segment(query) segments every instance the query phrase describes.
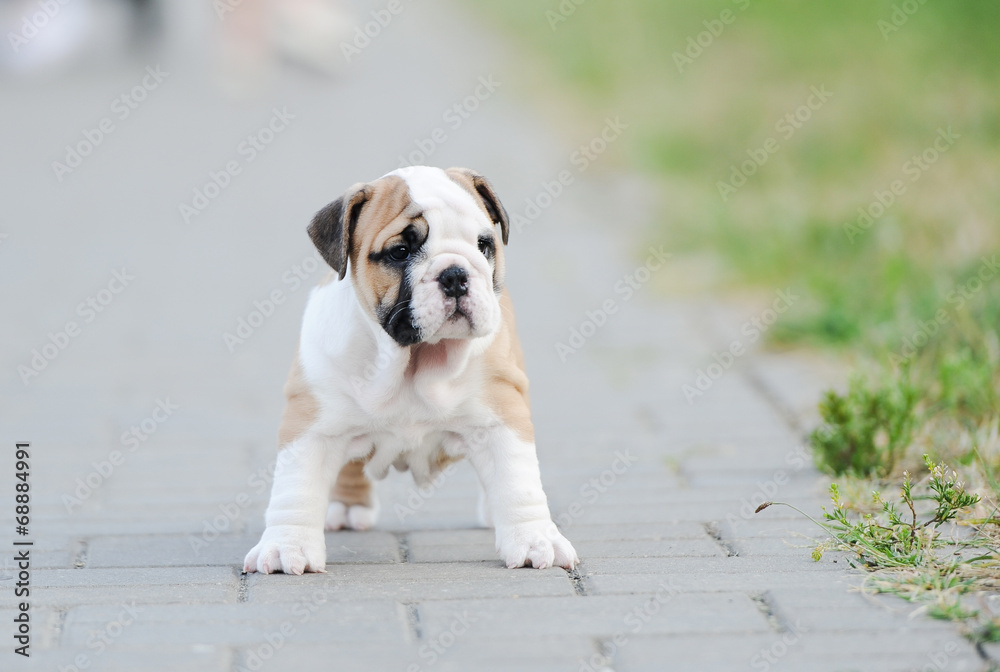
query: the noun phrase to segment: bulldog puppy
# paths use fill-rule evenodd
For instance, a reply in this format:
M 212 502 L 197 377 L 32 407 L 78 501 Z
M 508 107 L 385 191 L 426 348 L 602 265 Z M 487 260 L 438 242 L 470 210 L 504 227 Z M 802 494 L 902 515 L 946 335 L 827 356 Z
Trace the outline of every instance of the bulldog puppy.
M 262 539 L 245 557 L 244 572 L 325 572 L 325 529 L 365 529 L 375 523 L 377 508 L 371 481 L 384 478 L 390 466 L 410 470 L 419 485 L 427 482 L 450 462 L 468 456 L 482 484 L 481 518 L 495 527 L 496 549 L 507 567 L 572 568 L 579 562 L 575 550 L 553 524 L 541 482 L 528 400 L 528 384 L 509 297 L 504 289 L 504 245 L 509 239 L 508 217 L 488 180 L 473 171 L 458 168 L 446 170 L 422 166 L 397 170 L 375 181 L 356 185 L 317 214 L 307 232 L 333 271 L 311 294 L 303 320 L 299 349 L 285 388 L 287 403 L 279 433 L 279 453 Z

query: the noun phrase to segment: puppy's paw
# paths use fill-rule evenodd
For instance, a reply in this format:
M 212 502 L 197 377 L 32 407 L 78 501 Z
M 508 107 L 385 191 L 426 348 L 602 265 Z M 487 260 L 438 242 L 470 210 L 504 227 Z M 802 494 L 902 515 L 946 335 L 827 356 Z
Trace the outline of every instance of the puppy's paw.
M 497 528 L 497 550 L 509 569 L 528 565 L 542 570 L 554 565 L 567 569 L 573 569 L 579 561 L 576 551 L 570 543 L 558 530 L 553 522 L 544 520 Z
M 376 523 L 378 515 L 378 508 L 359 505 L 352 505 L 348 506 L 341 502 L 335 501 L 330 503 L 326 518 L 326 529 L 331 531 L 342 529 L 365 530 L 369 529 Z
M 246 555 L 243 572 L 259 572 L 267 574 L 280 571 L 286 574 L 300 575 L 306 572 L 325 572 L 326 556 L 325 540 L 322 529 L 298 525 L 275 525 L 266 528 L 259 543 Z

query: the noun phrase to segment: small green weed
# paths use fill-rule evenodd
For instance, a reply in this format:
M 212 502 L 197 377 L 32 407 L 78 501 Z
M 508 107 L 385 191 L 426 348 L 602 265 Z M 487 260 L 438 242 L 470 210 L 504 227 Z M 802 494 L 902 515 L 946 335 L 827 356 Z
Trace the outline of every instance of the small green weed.
M 967 605 L 962 596 L 996 588 L 1000 583 L 1000 557 L 996 550 L 996 539 L 984 533 L 968 534 L 966 528 L 956 527 L 955 522 L 969 516 L 971 510 L 982 501 L 980 496 L 969 491 L 957 472 L 925 455 L 926 476 L 916 483 L 906 471 L 897 497 L 887 499 L 876 489 L 871 498 L 878 508 L 877 513 L 854 513 L 853 506 L 842 499 L 840 488 L 835 482 L 830 488 L 832 507 L 824 510 L 822 522 L 809 517 L 829 535 L 829 539 L 819 543 L 813 552 L 813 559 L 819 561 L 825 551 L 834 550 L 850 553 L 849 563 L 873 573 L 865 588 L 873 592 L 894 594 L 910 601 L 927 603 L 927 613 L 934 618 L 974 623 L 967 628 L 967 635 L 975 641 L 991 641 L 1000 635 L 1000 625 Z M 758 508 L 758 512 L 772 505 L 795 507 L 783 502 L 766 502 Z
M 828 472 L 836 475 L 847 474 L 864 477 L 885 477 L 893 470 L 911 440 L 916 420 L 917 391 L 904 377 L 883 387 L 870 388 L 861 378 L 854 378 L 845 396 L 828 390 L 819 406 L 823 424 L 811 433 L 810 440 L 818 466 Z

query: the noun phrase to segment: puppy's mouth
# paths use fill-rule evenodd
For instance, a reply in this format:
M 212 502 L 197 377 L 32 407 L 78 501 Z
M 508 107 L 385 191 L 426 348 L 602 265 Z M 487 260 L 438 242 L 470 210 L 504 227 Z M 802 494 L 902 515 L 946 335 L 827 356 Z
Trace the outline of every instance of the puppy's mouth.
M 473 320 L 457 301 L 449 301 L 451 305 L 446 308 L 450 311 L 446 319 L 449 322 L 455 322 L 461 319 L 466 319 L 471 327 Z
M 446 325 L 457 326 L 463 319 L 467 326 L 468 330 L 470 334 L 474 332 L 476 324 L 471 313 L 467 307 L 463 307 L 461 300 L 447 299 L 445 306 L 446 316 L 444 322 Z

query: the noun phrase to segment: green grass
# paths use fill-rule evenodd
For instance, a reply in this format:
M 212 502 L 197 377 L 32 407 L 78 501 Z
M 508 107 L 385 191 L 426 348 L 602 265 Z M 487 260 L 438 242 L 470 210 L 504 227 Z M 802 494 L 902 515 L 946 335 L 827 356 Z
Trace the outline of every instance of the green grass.
M 834 504 L 824 523 L 834 547 L 849 550 L 871 574 L 869 588 L 924 602 L 930 615 L 962 622 L 974 641 L 1000 641 L 1000 625 L 967 604 L 970 594 L 1000 588 L 1000 487 L 1000 272 L 982 261 L 1000 250 L 1000 2 L 928 2 L 885 37 L 878 22 L 890 20 L 898 0 L 852 0 L 836 3 L 771 0 L 585 2 L 552 28 L 545 11 L 558 11 L 559 0 L 479 0 L 476 9 L 501 26 L 524 53 L 524 67 L 511 81 L 557 116 L 571 143 L 587 140 L 609 114 L 630 124 L 622 139 L 591 170 L 623 166 L 646 173 L 659 188 L 664 206 L 647 237 L 692 260 L 714 259 L 706 271 L 679 279 L 665 272 L 656 277 L 661 292 L 696 291 L 758 291 L 762 297 L 789 286 L 802 297 L 767 334 L 772 343 L 823 348 L 857 364 L 851 388 L 827 394 L 820 405 L 823 422 L 810 439 L 817 464 L 837 479 Z M 726 9 L 734 18 L 696 57 L 679 68 L 676 55 Z M 807 101 L 814 87 L 833 93 L 791 132 L 780 122 Z M 739 185 L 731 181 L 734 168 L 766 146 L 778 147 Z M 925 169 L 913 161 L 950 127 L 952 136 Z M 895 181 L 898 194 L 869 225 L 858 214 L 889 195 Z M 940 532 L 947 527 L 970 532 L 960 543 Z M 871 491 L 901 491 L 898 499 L 869 498 Z M 954 478 L 940 464 L 954 465 Z
M 713 288 L 751 285 L 770 290 L 789 283 L 804 292 L 805 301 L 780 322 L 772 337 L 781 342 L 884 348 L 905 335 L 909 324 L 925 319 L 946 304 L 945 295 L 986 250 L 1000 250 L 1000 187 L 995 166 L 1000 164 L 1000 42 L 992 38 L 1000 28 L 1000 4 L 987 0 L 925 4 L 897 31 L 884 40 L 877 23 L 892 16 L 893 0 L 837 3 L 757 2 L 664 3 L 659 0 L 582 4 L 552 31 L 544 11 L 557 11 L 558 1 L 487 0 L 476 5 L 526 48 L 529 66 L 546 74 L 516 78 L 563 92 L 574 105 L 579 122 L 560 120 L 580 141 L 604 115 L 617 115 L 630 124 L 618 153 L 601 161 L 619 161 L 659 179 L 667 206 L 649 234 L 678 252 L 711 251 L 721 261 Z M 717 188 L 747 156 L 747 150 L 758 150 L 771 137 L 780 148 L 724 202 Z M 843 228 L 898 178 L 906 190 L 867 231 L 849 237 Z M 680 73 L 674 56 L 724 10 L 733 10 L 734 21 Z M 939 128 L 951 126 L 961 137 L 913 182 L 904 169 L 906 162 L 932 144 Z M 813 87 L 825 87 L 834 95 L 787 139 L 775 124 L 804 103 Z M 998 282 L 989 290 L 996 301 Z
M 829 390 L 819 405 L 824 424 L 812 432 L 810 439 L 816 463 L 820 468 L 835 474 L 849 474 L 861 477 L 886 477 L 892 472 L 912 438 L 915 421 L 916 390 L 905 378 L 888 387 L 871 389 L 861 378 L 853 380 L 849 392 L 843 395 Z

